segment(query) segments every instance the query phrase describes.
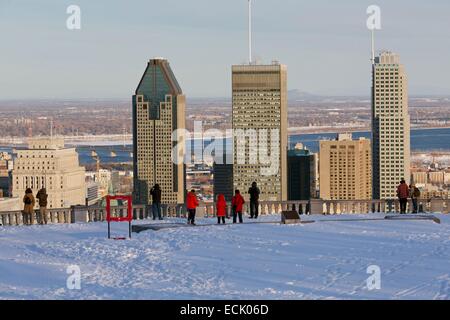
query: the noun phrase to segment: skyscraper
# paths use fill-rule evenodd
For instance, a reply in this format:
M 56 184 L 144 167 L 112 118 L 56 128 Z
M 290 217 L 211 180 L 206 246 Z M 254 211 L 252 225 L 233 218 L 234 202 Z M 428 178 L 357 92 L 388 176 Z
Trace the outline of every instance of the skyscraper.
M 410 120 L 408 112 L 408 101 L 407 78 L 404 66 L 400 64 L 400 59 L 398 55 L 390 52 L 382 52 L 375 60 L 373 66 L 372 105 L 372 134 L 373 178 L 373 195 L 374 199 L 392 199 L 396 198 L 396 189 L 401 179 L 405 179 L 409 184 L 410 178 Z
M 236 65 L 232 67 L 232 125 L 234 134 L 233 147 L 233 184 L 235 189 L 240 189 L 244 196 L 248 197 L 247 191 L 253 181 L 257 183 L 261 191 L 260 200 L 265 201 L 287 200 L 287 66 L 275 62 L 271 65 Z M 270 159 L 263 159 L 266 154 Z M 241 138 L 245 134 L 245 141 Z
M 371 162 L 370 141 L 363 138 L 359 140 L 352 140 L 351 134 L 340 134 L 336 140 L 330 141 L 320 141 L 319 165 L 320 185 L 320 198 L 324 200 L 368 200 L 372 199 L 371 169 Z
M 221 164 L 214 162 L 213 167 L 214 176 L 213 180 L 214 186 L 214 199 L 217 200 L 219 194 L 223 194 L 226 201 L 231 201 L 234 194 L 233 189 L 233 164 L 223 163 Z
M 172 158 L 172 151 L 177 142 L 172 142 L 172 133 L 177 129 L 185 129 L 185 98 L 167 60 L 160 58 L 150 59 L 133 97 L 133 127 L 134 163 L 134 201 L 138 203 L 147 204 L 151 203 L 150 191 L 154 184 L 159 184 L 162 191 L 162 204 L 184 204 L 185 184 L 184 166 L 183 161 L 174 162 Z M 180 160 L 184 158 L 184 154 L 177 154 Z
M 293 150 L 289 150 L 287 163 L 288 169 L 288 200 L 309 200 L 315 196 L 316 185 L 315 183 L 316 179 L 315 174 L 315 154 L 310 153 L 309 149 L 297 147 Z

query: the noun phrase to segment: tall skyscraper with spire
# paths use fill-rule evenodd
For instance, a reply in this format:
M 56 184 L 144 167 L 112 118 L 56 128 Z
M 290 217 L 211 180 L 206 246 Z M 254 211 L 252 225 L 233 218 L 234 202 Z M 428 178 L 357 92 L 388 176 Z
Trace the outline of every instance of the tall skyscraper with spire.
M 249 59 L 248 64 L 232 66 L 232 126 L 234 134 L 233 141 L 233 188 L 241 190 L 244 196 L 248 198 L 247 190 L 253 182 L 257 183 L 261 191 L 260 200 L 265 201 L 286 201 L 288 197 L 287 176 L 287 67 L 275 61 L 270 65 L 261 65 L 253 62 L 252 53 L 252 0 L 248 0 L 249 15 L 248 20 L 248 28 Z
M 185 186 L 184 161 L 172 161 L 172 151 L 177 142 L 172 142 L 172 135 L 175 130 L 185 128 L 185 97 L 167 60 L 162 58 L 156 58 L 150 60 L 133 97 L 133 122 L 134 168 L 134 199 L 135 203 L 147 204 L 151 203 L 150 191 L 154 184 L 159 184 L 162 191 L 162 204 L 179 204 L 184 203 Z M 184 158 L 184 154 L 177 154 L 178 157 Z
M 247 196 L 246 192 L 253 182 L 257 183 L 261 191 L 260 201 L 274 201 L 287 200 L 287 66 L 275 63 L 271 65 L 236 65 L 232 67 L 232 125 L 234 134 L 233 149 L 234 154 L 233 175 L 233 185 Z M 243 141 L 238 135 L 239 130 L 247 135 L 245 139 L 246 145 L 242 145 Z M 271 163 L 266 163 L 260 155 L 270 155 Z M 273 168 L 266 175 L 264 171 L 269 167 Z M 256 160 L 252 163 L 252 157 Z
M 372 133 L 373 195 L 374 199 L 393 199 L 397 197 L 396 192 L 397 187 L 401 179 L 405 179 L 409 184 L 410 178 L 410 119 L 408 111 L 408 100 L 407 77 L 404 66 L 400 63 L 400 59 L 399 55 L 389 52 L 382 52 L 379 56 L 375 58 L 373 65 L 372 102 Z

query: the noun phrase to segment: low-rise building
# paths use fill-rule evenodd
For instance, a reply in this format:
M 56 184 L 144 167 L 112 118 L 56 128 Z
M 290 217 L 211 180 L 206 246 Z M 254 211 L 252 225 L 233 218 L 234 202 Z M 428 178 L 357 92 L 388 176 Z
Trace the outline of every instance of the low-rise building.
M 48 208 L 65 208 L 75 205 L 84 205 L 86 196 L 85 173 L 85 169 L 79 165 L 79 158 L 75 148 L 65 148 L 63 138 L 43 138 L 29 139 L 27 148 L 17 150 L 17 157 L 14 162 L 14 168 L 12 174 L 12 192 L 14 197 L 23 197 L 27 188 L 31 188 L 35 196 L 42 187 L 46 188 L 48 195 Z M 39 206 L 36 201 L 36 208 Z

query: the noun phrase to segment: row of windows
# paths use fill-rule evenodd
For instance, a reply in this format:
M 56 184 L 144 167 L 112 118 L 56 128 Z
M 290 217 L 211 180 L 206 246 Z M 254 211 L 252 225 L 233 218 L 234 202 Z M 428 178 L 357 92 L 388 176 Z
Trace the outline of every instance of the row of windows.
M 41 169 L 42 168 L 42 170 L 46 170 L 46 169 L 49 170 L 55 170 L 55 167 L 37 167 L 36 168 L 36 169 L 35 168 L 35 167 L 23 167 L 18 166 L 17 169 L 17 170 L 21 170 L 21 169 L 23 170 L 41 170 Z
M 45 156 L 43 156 L 39 154 L 38 156 L 34 155 L 31 156 L 27 155 L 20 154 L 18 157 L 19 158 L 48 158 L 48 156 L 46 153 Z M 54 158 L 54 155 L 51 155 L 50 158 Z

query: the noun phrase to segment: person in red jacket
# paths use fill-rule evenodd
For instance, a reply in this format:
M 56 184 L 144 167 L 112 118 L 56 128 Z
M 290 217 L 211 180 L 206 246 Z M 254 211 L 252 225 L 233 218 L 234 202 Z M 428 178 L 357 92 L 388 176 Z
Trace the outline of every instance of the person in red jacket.
M 227 205 L 223 194 L 219 194 L 218 197 L 218 199 L 216 205 L 217 214 L 218 224 L 220 224 L 222 219 L 223 224 L 225 224 L 226 210 Z
M 240 193 L 239 189 L 235 191 L 235 195 L 232 199 L 233 217 L 233 223 L 236 223 L 237 221 L 237 216 L 239 216 L 239 222 L 242 223 L 243 223 L 242 213 L 243 209 L 243 204 L 245 203 L 244 199 Z
M 199 203 L 197 197 L 195 193 L 195 190 L 190 190 L 192 191 L 188 193 L 187 198 L 188 221 L 187 223 L 190 224 L 195 225 L 195 221 L 196 209 L 199 205 Z
M 404 179 L 402 179 L 400 184 L 397 189 L 397 195 L 399 199 L 400 203 L 400 208 L 401 214 L 406 214 L 406 208 L 408 200 L 409 192 L 410 194 L 409 188 Z

